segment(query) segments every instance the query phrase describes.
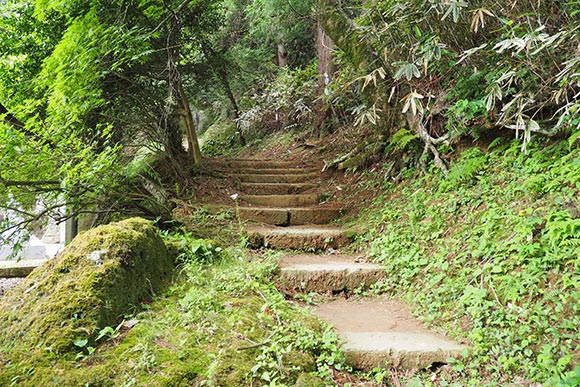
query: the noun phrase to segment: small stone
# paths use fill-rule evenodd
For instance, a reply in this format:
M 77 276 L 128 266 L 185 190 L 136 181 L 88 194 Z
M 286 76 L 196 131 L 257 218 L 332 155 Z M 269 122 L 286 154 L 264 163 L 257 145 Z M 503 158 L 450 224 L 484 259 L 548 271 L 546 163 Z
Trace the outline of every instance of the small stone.
M 101 266 L 103 262 L 102 256 L 108 252 L 108 250 L 96 250 L 91 252 L 86 256 L 87 260 L 92 261 L 95 265 L 96 266 Z

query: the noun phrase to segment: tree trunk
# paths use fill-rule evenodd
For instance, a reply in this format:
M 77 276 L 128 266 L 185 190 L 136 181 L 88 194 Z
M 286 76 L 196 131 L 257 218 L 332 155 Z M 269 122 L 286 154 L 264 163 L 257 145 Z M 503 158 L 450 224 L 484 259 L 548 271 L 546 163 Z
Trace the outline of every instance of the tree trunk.
M 210 63 L 213 67 L 213 71 L 222 85 L 227 97 L 231 104 L 236 122 L 236 126 L 241 146 L 246 146 L 246 140 L 243 132 L 240 127 L 239 120 L 240 114 L 237 102 L 229 83 L 227 69 L 225 59 L 210 46 L 202 43 L 202 50 L 205 56 L 210 59 Z
M 277 38 L 277 55 L 278 65 L 281 67 L 287 67 L 288 65 L 288 52 L 287 52 L 283 42 L 282 36 L 280 33 Z
M 187 97 L 182 84 L 181 80 L 179 80 L 178 89 L 181 103 L 183 111 L 183 115 L 186 129 L 186 133 L 189 146 L 188 153 L 193 159 L 196 166 L 201 166 L 202 162 L 202 155 L 200 149 L 195 126 L 192 114 Z
M 334 66 L 332 60 L 332 52 L 334 45 L 333 40 L 327 35 L 322 27 L 320 21 L 317 24 L 317 45 L 318 67 L 318 74 L 319 78 L 318 85 L 318 100 L 316 108 L 317 118 L 317 127 L 319 136 L 322 136 L 328 126 L 328 120 L 331 115 L 331 111 L 327 105 L 323 97 L 326 91 L 326 89 L 332 80 L 334 70 Z
M 382 64 L 381 60 L 369 42 L 365 40 L 357 33 L 355 24 L 342 9 L 341 4 L 339 0 L 317 0 L 317 17 L 320 26 L 329 37 L 334 41 L 335 45 L 343 51 L 355 67 L 368 74 Z M 389 71 L 389 67 L 383 66 L 387 72 Z M 391 74 L 387 73 L 387 77 L 391 79 Z

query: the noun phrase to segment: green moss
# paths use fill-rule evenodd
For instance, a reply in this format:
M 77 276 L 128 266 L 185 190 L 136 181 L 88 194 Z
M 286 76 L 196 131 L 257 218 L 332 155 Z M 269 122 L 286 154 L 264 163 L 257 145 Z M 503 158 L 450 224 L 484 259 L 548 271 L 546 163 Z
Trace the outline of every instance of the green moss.
M 78 339 L 88 339 L 87 345 L 94 345 L 95 336 L 102 327 L 116 325 L 120 317 L 129 312 L 133 306 L 150 297 L 161 288 L 173 266 L 172 259 L 152 224 L 142 219 L 135 218 L 93 229 L 80 235 L 65 250 L 60 256 L 33 271 L 29 277 L 0 301 L 0 346 L 5 347 L 15 347 L 41 348 L 57 354 L 76 353 L 81 349 L 73 343 Z
M 306 373 L 302 373 L 298 378 L 296 382 L 295 387 L 323 387 L 327 385 L 322 379 L 316 376 Z
M 239 144 L 236 125 L 232 122 L 228 121 L 218 121 L 209 127 L 202 137 L 201 146 L 202 153 L 205 155 L 212 156 L 222 155 L 226 153 L 231 153 L 237 146 L 239 149 Z
M 89 355 L 87 348 L 72 347 L 62 356 L 54 356 L 44 343 L 13 339 L 12 344 L 4 341 L 0 350 L 0 386 L 9 385 L 14 381 L 17 386 L 57 386 L 61 387 L 96 386 L 176 386 L 209 385 L 232 387 L 267 384 L 266 375 L 279 381 L 279 385 L 293 385 L 302 373 L 314 371 L 325 364 L 338 364 L 337 356 L 332 350 L 336 345 L 336 340 L 324 333 L 320 323 L 305 311 L 291 306 L 269 281 L 275 266 L 274 259 L 267 260 L 262 256 L 247 260 L 226 258 L 207 264 L 208 260 L 199 258 L 190 238 L 185 238 L 178 246 L 182 254 L 190 254 L 189 259 L 184 259 L 174 282 L 167 292 L 130 317 L 137 324 L 129 328 L 121 326 L 118 337 L 100 339 L 93 354 Z M 100 270 L 92 270 L 77 282 L 68 277 L 77 272 L 78 260 L 67 250 L 60 263 L 51 266 L 54 276 L 59 276 L 52 285 L 77 291 L 76 298 L 90 299 L 93 286 L 104 281 Z M 125 241 L 126 251 L 149 251 L 154 248 L 139 239 L 143 249 L 132 248 L 134 241 Z M 57 318 L 53 318 L 49 329 L 68 329 L 67 325 L 61 328 Z M 45 274 L 34 273 L 33 277 L 49 282 Z M 149 265 L 150 273 L 162 270 L 153 263 Z M 23 297 L 23 290 L 31 286 L 32 282 L 16 293 Z M 214 243 L 207 240 L 199 240 L 200 244 Z M 91 251 L 96 247 L 85 240 Z M 66 300 L 58 306 L 66 308 Z M 238 252 L 229 256 L 237 256 L 243 253 Z M 83 356 L 75 359 L 77 352 Z

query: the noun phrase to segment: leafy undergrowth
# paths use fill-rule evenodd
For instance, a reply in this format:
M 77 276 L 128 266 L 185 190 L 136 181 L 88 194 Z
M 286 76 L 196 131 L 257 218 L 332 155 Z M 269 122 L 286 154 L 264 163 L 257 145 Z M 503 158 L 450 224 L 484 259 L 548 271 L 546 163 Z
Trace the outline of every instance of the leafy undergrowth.
M 569 147 L 566 141 L 553 144 L 541 141 L 533 143 L 527 155 L 520 151 L 518 143 L 497 144 L 486 151 L 471 147 L 454 163 L 447 178 L 436 172 L 420 177 L 414 176 L 414 171 L 406 170 L 407 178 L 400 184 L 383 183 L 384 193 L 360 220 L 369 230 L 360 238 L 361 248 L 367 245 L 373 259 L 385 265 L 390 278 L 373 289 L 377 292 L 384 292 L 406 298 L 426 322 L 471 346 L 470 352 L 436 374 L 423 374 L 410 381 L 411 386 L 498 386 L 541 383 L 565 386 L 580 385 L 580 268 L 580 151 Z
M 0 385 L 37 386 L 207 386 L 282 385 L 320 386 L 332 377 L 333 368 L 341 368 L 343 359 L 337 349 L 337 338 L 329 327 L 323 325 L 305 310 L 292 305 L 275 289 L 270 280 L 275 264 L 273 256 L 254 257 L 250 262 L 242 258 L 242 250 L 224 250 L 214 241 L 167 235 L 167 239 L 181 248 L 179 273 L 172 286 L 152 303 L 141 305 L 138 312 L 126 316 L 118 326 L 102 327 L 94 345 L 90 347 L 83 342 L 70 343 L 78 347 L 78 356 L 65 358 L 45 350 L 44 355 L 26 359 L 26 351 L 21 356 L 3 357 L 5 366 L 0 373 Z M 43 351 L 41 344 L 37 351 Z

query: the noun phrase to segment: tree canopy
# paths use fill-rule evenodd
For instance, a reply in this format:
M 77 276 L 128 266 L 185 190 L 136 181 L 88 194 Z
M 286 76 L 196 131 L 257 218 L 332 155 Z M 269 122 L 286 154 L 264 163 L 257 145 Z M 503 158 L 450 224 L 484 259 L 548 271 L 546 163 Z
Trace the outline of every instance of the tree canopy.
M 26 222 L 38 218 L 38 206 L 46 209 L 40 212 L 62 219 L 83 211 L 105 213 L 120 209 L 167 217 L 168 209 L 147 200 L 148 187 L 160 183 L 158 175 L 150 174 L 152 162 L 163 160 L 171 175 L 184 179 L 202 161 L 197 139 L 199 128 L 198 113 L 204 110 L 209 122 L 234 121 L 239 143 L 243 144 L 263 132 L 301 128 L 323 136 L 317 129 L 353 125 L 374 132 L 358 145 L 356 163 L 363 162 L 369 154 L 399 161 L 400 152 L 412 150 L 411 161 L 425 166 L 432 160 L 445 174 L 449 166 L 444 156 L 460 138 L 479 138 L 484 132 L 511 133 L 521 139 L 524 152 L 532 134 L 578 136 L 579 59 L 577 50 L 579 13 L 577 1 L 532 4 L 517 2 L 511 7 L 491 2 L 382 0 L 370 2 L 323 0 L 264 1 L 200 0 L 163 1 L 95 0 L 90 1 L 10 0 L 0 3 L 0 113 L 3 118 L 0 134 L 0 205 L 22 213 Z

